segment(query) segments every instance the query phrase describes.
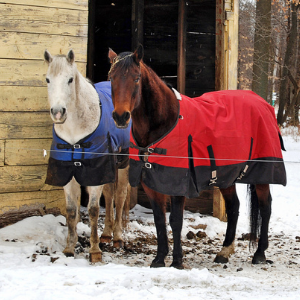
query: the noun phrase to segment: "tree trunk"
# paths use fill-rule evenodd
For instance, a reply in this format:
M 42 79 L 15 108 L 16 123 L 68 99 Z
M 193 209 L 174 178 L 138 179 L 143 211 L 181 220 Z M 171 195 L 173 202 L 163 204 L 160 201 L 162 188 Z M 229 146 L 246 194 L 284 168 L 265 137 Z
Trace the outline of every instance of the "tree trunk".
M 258 0 L 256 4 L 256 20 L 255 27 L 254 46 L 253 69 L 253 77 L 252 90 L 266 100 L 267 100 L 268 96 L 268 85 L 269 65 L 270 57 L 269 59 L 270 47 L 271 25 L 271 0 Z
M 289 80 L 289 70 L 292 69 L 292 64 L 293 66 L 296 58 L 297 58 L 295 49 L 297 49 L 298 28 L 297 19 L 297 9 L 299 8 L 299 4 L 297 5 L 291 0 L 291 24 L 290 33 L 288 38 L 284 61 L 284 65 L 282 67 L 281 82 L 279 92 L 279 108 L 277 116 L 277 121 L 279 125 L 283 125 L 290 113 L 291 109 L 290 109 L 284 113 L 286 107 L 290 100 L 289 89 L 288 90 Z

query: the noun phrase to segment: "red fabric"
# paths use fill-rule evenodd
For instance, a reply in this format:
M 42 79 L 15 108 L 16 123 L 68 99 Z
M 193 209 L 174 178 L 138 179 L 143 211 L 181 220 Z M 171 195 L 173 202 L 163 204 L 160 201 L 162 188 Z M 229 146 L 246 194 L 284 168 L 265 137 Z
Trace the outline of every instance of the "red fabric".
M 179 100 L 180 107 L 179 118 L 177 124 L 170 133 L 163 137 L 152 145 L 147 146 L 153 148 L 162 148 L 167 149 L 166 155 L 162 155 L 154 153 L 149 156 L 148 162 L 166 166 L 189 169 L 188 152 L 188 136 L 192 135 L 193 140 L 192 145 L 194 162 L 194 166 L 211 166 L 207 146 L 212 145 L 217 166 L 222 166 L 236 164 L 248 160 L 251 146 L 251 137 L 253 141 L 251 160 L 256 159 L 269 157 L 276 158 L 282 158 L 282 155 L 278 128 L 273 107 L 269 105 L 266 101 L 252 91 L 245 91 L 239 90 L 229 91 L 227 90 L 207 93 L 197 98 L 192 98 L 182 95 L 182 100 Z M 130 159 L 139 160 L 138 156 L 139 150 L 130 147 Z M 136 145 L 131 131 L 130 141 Z

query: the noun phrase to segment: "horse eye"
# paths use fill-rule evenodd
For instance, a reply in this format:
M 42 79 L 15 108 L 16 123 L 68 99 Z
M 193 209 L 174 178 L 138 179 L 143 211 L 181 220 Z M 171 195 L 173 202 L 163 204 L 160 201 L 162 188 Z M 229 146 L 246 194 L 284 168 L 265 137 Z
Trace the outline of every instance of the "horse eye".
M 49 83 L 50 83 L 50 81 L 47 77 L 46 79 L 46 82 Z
M 68 82 L 68 84 L 72 83 L 73 81 L 73 77 L 71 77 Z
M 134 82 L 138 83 L 140 79 L 140 77 L 139 77 L 133 81 L 136 81 Z

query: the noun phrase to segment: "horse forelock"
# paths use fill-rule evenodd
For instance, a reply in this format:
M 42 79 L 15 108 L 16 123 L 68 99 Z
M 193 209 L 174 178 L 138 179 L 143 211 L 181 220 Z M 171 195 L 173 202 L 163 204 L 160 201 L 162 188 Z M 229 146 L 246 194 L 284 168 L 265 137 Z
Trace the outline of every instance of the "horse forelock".
M 133 53 L 131 52 L 123 52 L 114 58 L 110 69 L 108 74 L 110 75 L 113 72 L 122 72 L 122 73 L 125 77 L 128 73 L 129 68 L 134 64 L 137 65 L 135 61 L 134 62 Z
M 53 57 L 53 60 L 49 66 L 49 70 L 48 71 L 50 75 L 56 76 L 71 66 L 69 62 L 67 61 L 67 57 L 64 55 L 57 55 Z

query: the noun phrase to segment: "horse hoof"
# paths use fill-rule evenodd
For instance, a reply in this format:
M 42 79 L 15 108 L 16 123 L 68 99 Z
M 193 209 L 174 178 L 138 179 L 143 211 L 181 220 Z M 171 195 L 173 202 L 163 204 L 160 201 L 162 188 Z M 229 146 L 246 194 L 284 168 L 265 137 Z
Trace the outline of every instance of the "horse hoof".
M 113 241 L 113 247 L 118 249 L 123 248 L 124 245 L 122 240 L 117 240 L 119 241 Z
M 185 269 L 184 265 L 181 263 L 173 263 L 169 266 L 180 270 Z
M 110 243 L 112 238 L 108 236 L 101 236 L 100 241 L 100 243 L 104 243 L 109 244 Z
M 164 263 L 152 262 L 150 266 L 150 268 L 158 268 L 165 267 L 165 263 L 163 262 Z
M 89 260 L 91 263 L 95 263 L 103 261 L 102 260 L 102 254 L 101 252 L 98 252 L 94 253 L 90 253 L 89 256 Z
M 252 264 L 266 264 L 267 262 L 266 258 L 264 254 L 255 253 L 252 260 Z
M 228 258 L 221 255 L 217 255 L 214 260 L 215 263 L 219 263 L 223 264 L 228 263 L 229 259 L 228 261 Z
M 65 250 L 64 249 L 63 254 L 67 257 L 74 257 L 75 255 L 75 253 L 73 251 Z

